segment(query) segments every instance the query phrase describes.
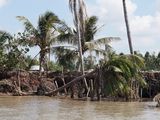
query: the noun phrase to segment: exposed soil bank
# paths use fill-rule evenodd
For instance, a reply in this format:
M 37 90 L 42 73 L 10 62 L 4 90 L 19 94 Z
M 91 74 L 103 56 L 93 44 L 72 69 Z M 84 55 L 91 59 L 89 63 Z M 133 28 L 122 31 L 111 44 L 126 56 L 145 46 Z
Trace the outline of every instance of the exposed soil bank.
M 61 72 L 51 72 L 46 75 L 43 74 L 43 76 L 40 80 L 38 72 L 31 72 L 20 70 L 16 70 L 14 71 L 6 71 L 0 72 L 0 96 L 4 96 L 19 95 L 23 96 L 32 95 L 45 95 L 45 93 L 53 91 L 60 87 L 61 87 L 65 84 L 69 83 L 70 82 L 75 78 L 79 77 L 81 73 L 75 72 L 62 74 Z M 145 79 L 148 84 L 148 88 L 144 88 L 142 92 L 142 98 L 148 101 L 148 98 L 153 98 L 156 94 L 160 92 L 160 72 L 143 72 L 143 75 Z M 81 81 L 77 83 L 72 85 L 67 88 L 62 90 L 55 95 L 58 95 L 63 97 L 66 95 L 67 97 L 72 95 L 72 93 L 79 89 L 82 89 L 79 91 L 85 92 L 84 88 L 82 87 L 83 83 Z M 107 97 L 103 98 L 102 96 L 102 100 L 113 101 L 126 101 L 122 99 L 124 98 L 110 97 L 112 98 Z M 90 79 L 95 80 L 95 74 L 86 77 L 88 84 Z M 85 96 L 81 95 L 80 98 L 84 100 L 86 99 Z
M 41 78 L 39 77 L 39 73 L 37 72 L 30 72 L 22 70 L 16 70 L 14 71 L 6 71 L 0 72 L 0 96 L 3 95 L 45 95 L 45 93 L 52 91 L 66 84 L 78 76 L 80 76 L 80 73 L 76 72 L 69 73 L 63 74 L 59 72 L 51 72 L 47 74 L 49 75 L 44 75 L 44 72 Z M 63 90 L 59 93 L 57 94 L 66 94 L 71 92 L 73 88 L 73 86 L 71 86 L 66 89 Z M 94 80 L 94 77 L 93 78 Z

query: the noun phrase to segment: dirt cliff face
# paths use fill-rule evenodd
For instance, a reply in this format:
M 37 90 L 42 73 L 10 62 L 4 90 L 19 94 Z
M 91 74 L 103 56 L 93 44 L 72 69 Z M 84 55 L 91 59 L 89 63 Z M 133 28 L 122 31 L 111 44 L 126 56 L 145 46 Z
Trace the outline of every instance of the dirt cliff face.
M 51 79 L 43 78 L 40 80 L 43 81 L 44 82 L 40 82 L 40 81 L 38 74 L 35 72 L 19 71 L 8 71 L 10 72 L 5 72 L 3 75 L 2 73 L 0 74 L 4 77 L 1 77 L 0 82 L 0 93 L 12 95 L 18 95 L 17 92 L 20 91 L 23 93 L 37 93 L 38 87 L 40 91 L 40 86 L 41 88 L 43 92 L 43 93 L 49 90 L 51 90 L 55 89 L 55 87 L 52 80 Z M 39 83 L 44 83 L 42 84 Z M 42 96 L 42 93 L 41 94 Z
M 29 95 L 33 93 L 33 94 L 38 95 L 45 95 L 46 92 L 52 91 L 56 89 L 57 88 L 61 87 L 65 84 L 66 84 L 78 76 L 82 75 L 81 74 L 81 73 L 76 71 L 76 72 L 62 74 L 61 72 L 49 72 L 48 75 L 44 75 L 44 72 L 42 75 L 41 80 L 39 77 L 39 73 L 35 71 L 30 71 L 30 72 L 22 70 L 17 70 L 13 71 L 6 71 L 0 72 L 0 95 Z M 73 85 L 64 90 L 60 91 L 60 94 L 62 91 L 62 94 L 65 93 L 71 92 L 74 87 L 73 86 L 75 85 Z M 94 76 L 91 76 L 91 78 L 85 78 L 88 79 L 94 79 Z M 79 84 L 83 84 L 83 81 L 82 83 Z

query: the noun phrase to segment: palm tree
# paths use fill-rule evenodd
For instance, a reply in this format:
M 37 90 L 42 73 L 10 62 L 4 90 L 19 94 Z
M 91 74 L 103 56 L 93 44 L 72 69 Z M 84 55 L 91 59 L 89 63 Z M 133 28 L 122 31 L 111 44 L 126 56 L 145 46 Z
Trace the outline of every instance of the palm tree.
M 68 70 L 70 71 L 74 71 L 76 68 L 76 61 L 78 57 L 78 54 L 76 50 L 75 49 L 73 50 L 72 51 L 73 47 L 71 46 L 72 49 L 70 49 L 70 46 L 59 46 L 55 48 L 54 48 L 52 52 L 56 55 L 55 56 L 56 60 L 61 67 L 63 67 L 64 71 Z
M 84 36 L 85 38 L 83 42 L 83 53 L 87 51 L 90 51 L 90 53 L 94 51 L 95 52 L 98 54 L 106 54 L 106 50 L 109 49 L 111 49 L 111 46 L 108 44 L 113 41 L 120 40 L 120 38 L 118 37 L 108 37 L 100 38 L 96 39 L 94 38 L 100 28 L 97 26 L 98 18 L 96 16 L 92 16 L 88 18 L 85 23 L 86 24 L 85 27 L 85 36 Z M 104 47 L 106 47 L 104 51 L 102 48 Z
M 73 14 L 75 27 L 76 27 L 78 42 L 78 46 L 81 66 L 81 71 L 83 75 L 84 73 L 84 66 L 83 62 L 82 49 L 82 40 L 84 40 L 85 25 L 85 21 L 87 17 L 86 10 L 86 8 L 83 0 L 69 0 L 69 5 L 70 9 Z
M 92 52 L 95 52 L 98 57 L 99 54 L 103 55 L 107 55 L 106 54 L 107 51 L 103 49 L 103 46 L 108 48 L 105 49 L 111 49 L 111 46 L 110 48 L 109 43 L 113 41 L 120 40 L 120 38 L 118 37 L 107 37 L 96 39 L 94 37 L 97 32 L 99 29 L 99 27 L 97 27 L 97 23 L 98 19 L 96 16 L 92 16 L 88 18 L 85 21 L 85 26 L 84 39 L 81 39 L 81 47 L 82 51 L 82 55 L 83 57 L 85 53 L 88 52 L 90 53 L 90 58 L 92 62 Z M 72 32 L 70 28 L 67 33 L 64 33 L 60 34 L 58 38 L 60 42 L 64 42 L 64 41 L 69 44 L 73 46 L 74 47 L 78 46 L 77 36 L 77 32 L 78 31 L 74 30 Z M 74 49 L 76 53 L 76 51 L 78 49 Z
M 39 17 L 38 24 L 37 28 L 34 27 L 30 21 L 26 18 L 22 16 L 17 16 L 18 19 L 23 22 L 24 26 L 25 26 L 25 30 L 23 34 L 24 35 L 23 37 L 26 43 L 31 46 L 39 46 L 40 50 L 40 59 L 39 57 L 40 65 L 40 72 L 42 69 L 42 65 L 46 70 L 47 68 L 47 63 L 46 56 L 50 49 L 50 46 L 54 43 L 56 42 L 55 35 L 55 31 L 57 31 L 57 26 L 62 23 L 61 22 L 57 16 L 53 13 L 49 11 L 48 11 Z
M 103 82 L 104 88 L 103 90 L 104 94 L 108 96 L 113 95 L 111 96 L 116 96 L 120 95 L 121 97 L 125 97 L 127 101 L 131 90 L 133 93 L 134 91 L 130 85 L 130 83 L 133 77 L 135 78 L 136 82 L 143 86 L 147 84 L 146 83 L 143 78 L 140 72 L 140 69 L 143 68 L 144 64 L 144 60 L 140 57 L 135 55 L 112 55 L 112 58 L 109 59 L 109 61 L 105 61 L 105 62 L 101 64 L 101 78 Z M 134 63 L 133 61 L 134 59 Z
M 125 21 L 127 31 L 128 41 L 129 45 L 130 53 L 133 54 L 133 49 L 131 37 L 130 29 L 128 19 L 127 10 L 126 5 L 126 1 L 124 0 L 122 0 L 123 4 L 123 8 Z

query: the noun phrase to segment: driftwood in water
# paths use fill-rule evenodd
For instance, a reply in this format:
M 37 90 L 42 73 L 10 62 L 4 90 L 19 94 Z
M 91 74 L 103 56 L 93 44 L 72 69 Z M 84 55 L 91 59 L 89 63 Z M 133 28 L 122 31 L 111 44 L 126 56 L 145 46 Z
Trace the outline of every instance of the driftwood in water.
M 51 96 L 60 91 L 72 85 L 72 84 L 81 80 L 83 80 L 83 78 L 87 77 L 95 73 L 97 71 L 93 71 L 91 72 L 81 76 L 77 77 L 68 83 L 61 87 L 57 89 L 47 93 L 44 95 Z

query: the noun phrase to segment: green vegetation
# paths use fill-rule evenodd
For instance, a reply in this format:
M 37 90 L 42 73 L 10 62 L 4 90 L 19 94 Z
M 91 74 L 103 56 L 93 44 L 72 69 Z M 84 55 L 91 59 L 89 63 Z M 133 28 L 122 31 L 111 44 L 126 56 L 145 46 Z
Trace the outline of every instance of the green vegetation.
M 120 40 L 120 37 L 107 37 L 96 39 L 95 40 L 95 36 L 99 28 L 97 25 L 98 18 L 95 16 L 88 17 L 85 9 L 85 5 L 83 0 L 69 0 L 70 9 L 74 17 L 75 29 L 70 27 L 66 25 L 64 21 L 60 20 L 53 12 L 48 11 L 41 15 L 38 20 L 38 26 L 34 27 L 28 19 L 23 16 L 17 16 L 17 19 L 23 23 L 25 28 L 23 32 L 13 36 L 6 32 L 0 30 L 0 69 L 5 70 L 22 69 L 29 70 L 32 65 L 40 65 L 40 73 L 43 67 L 45 71 L 62 71 L 66 72 L 70 71 L 81 71 L 84 75 L 84 70 L 88 71 L 91 69 L 99 69 L 100 72 L 99 75 L 100 76 L 99 81 L 102 81 L 102 85 L 101 85 L 104 96 L 118 96 L 125 97 L 127 100 L 131 94 L 136 94 L 133 85 L 137 84 L 141 86 L 147 85 L 143 79 L 140 70 L 160 70 L 160 52 L 157 56 L 148 52 L 144 56 L 136 52 L 132 54 L 132 47 L 130 44 L 131 53 L 132 55 L 127 55 L 121 54 L 119 55 L 112 51 L 112 48 L 109 43 L 116 40 Z M 41 49 L 38 54 L 39 56 L 39 60 L 27 55 L 31 47 L 34 47 L 37 46 Z M 50 55 L 54 55 L 56 62 L 50 61 Z
M 131 92 L 135 94 L 133 89 L 131 85 L 133 79 L 135 80 L 133 81 L 137 83 L 141 86 L 145 86 L 146 84 L 146 83 L 141 74 L 140 71 L 144 66 L 144 62 L 142 58 L 138 56 L 134 55 L 112 55 L 110 59 L 107 61 L 103 61 L 101 67 L 101 73 L 102 79 L 104 83 L 103 82 L 105 92 L 104 92 L 106 96 L 110 95 L 119 96 L 125 96 L 127 100 L 128 99 L 131 93 Z

